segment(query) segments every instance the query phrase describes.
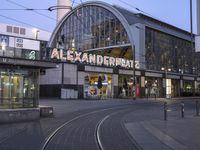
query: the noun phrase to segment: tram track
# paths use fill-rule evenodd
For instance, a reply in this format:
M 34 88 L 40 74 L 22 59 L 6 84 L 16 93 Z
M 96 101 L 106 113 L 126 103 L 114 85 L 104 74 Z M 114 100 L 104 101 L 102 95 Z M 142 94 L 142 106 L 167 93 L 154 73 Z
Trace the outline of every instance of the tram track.
M 105 134 L 102 135 L 101 130 L 103 130 L 105 129 L 104 124 L 109 122 L 110 124 L 111 122 L 109 129 L 111 126 L 111 130 L 110 131 L 112 132 L 112 125 L 113 126 L 112 122 L 112 117 L 123 116 L 118 120 L 119 122 L 119 124 L 117 125 L 121 126 L 121 131 L 122 129 L 123 134 L 120 135 L 122 135 L 128 139 L 129 143 L 130 144 L 125 143 L 128 145 L 129 149 L 134 150 L 141 150 L 141 149 L 136 141 L 131 137 L 130 136 L 128 132 L 127 134 L 127 130 L 124 127 L 123 122 L 122 124 L 122 119 L 124 115 L 133 111 L 133 110 L 129 108 L 130 109 L 123 109 L 116 112 L 111 113 L 108 115 L 101 119 L 97 125 L 96 132 L 96 139 L 100 150 L 112 150 L 110 149 L 116 150 L 120 149 L 121 150 L 121 148 L 116 149 L 116 148 L 109 147 L 108 145 L 111 145 L 117 142 L 118 141 L 112 141 L 112 143 L 106 143 L 106 142 L 102 136 Z M 111 134 L 110 134 L 112 138 L 112 133 Z M 134 109 L 134 111 L 136 110 L 138 109 Z M 117 130 L 116 132 L 118 132 Z M 108 141 L 110 141 L 109 139 Z M 118 142 L 120 142 L 119 140 Z
M 122 150 L 120 149 L 112 149 L 119 145 L 130 145 L 132 136 L 128 137 L 123 135 L 129 133 L 124 131 L 123 126 L 130 118 L 124 118 L 127 113 L 137 112 L 138 110 L 143 109 L 145 105 L 149 107 L 149 104 L 139 103 L 138 104 L 134 103 L 128 103 L 117 105 L 100 105 L 94 108 L 81 110 L 77 110 L 73 112 L 63 114 L 52 119 L 42 119 L 38 122 L 25 123 L 25 128 L 19 128 L 23 130 L 13 130 L 16 131 L 20 131 L 19 133 L 13 132 L 9 139 L 4 139 L 0 149 L 12 149 L 12 148 L 24 150 L 26 149 L 39 150 L 43 149 L 50 150 L 90 150 L 98 150 L 102 149 L 107 150 Z M 96 133 L 97 127 L 100 122 L 102 122 L 100 126 L 99 138 L 101 143 L 102 147 L 100 148 Z M 127 143 L 128 144 L 123 144 L 123 142 Z M 124 137 L 121 139 L 119 138 Z
M 106 115 L 108 117 L 112 114 L 114 113 L 112 111 L 115 111 L 119 109 L 119 110 L 128 108 L 131 106 L 120 106 L 118 107 L 106 108 L 98 110 L 97 110 L 90 112 L 80 115 L 79 115 L 72 119 L 64 123 L 57 128 L 46 138 L 44 143 L 41 149 L 42 150 L 48 150 L 49 147 L 48 147 L 60 131 L 67 126 L 76 121 L 80 119 L 83 119 L 85 117 L 89 117 L 91 115 L 97 115 L 98 113 L 105 112 L 106 114 L 103 116 L 103 120 L 105 118 L 104 116 Z M 103 148 L 100 145 L 99 140 L 97 140 L 96 143 L 97 149 L 101 149 L 100 150 Z M 107 112 L 105 111 L 110 111 L 112 112 L 108 112 L 108 115 Z M 99 123 L 100 122 L 97 122 L 97 126 Z M 102 119 L 99 120 L 102 121 Z M 96 134 L 95 136 L 97 136 Z

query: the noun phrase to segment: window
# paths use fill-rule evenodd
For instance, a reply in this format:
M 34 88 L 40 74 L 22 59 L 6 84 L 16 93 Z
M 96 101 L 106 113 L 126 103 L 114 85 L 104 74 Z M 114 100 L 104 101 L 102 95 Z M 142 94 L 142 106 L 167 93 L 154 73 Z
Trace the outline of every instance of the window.
M 25 28 L 20 28 L 20 33 L 21 35 L 25 35 L 26 33 L 26 32 Z
M 14 27 L 14 33 L 19 34 L 19 28 L 18 27 Z
M 162 67 L 167 68 L 171 68 L 172 72 L 183 73 L 192 73 L 193 64 L 192 62 L 194 59 L 193 53 L 191 50 L 191 45 L 190 41 L 185 40 L 153 29 L 147 27 L 146 30 L 146 39 L 145 37 L 146 43 L 146 51 L 145 55 L 146 61 L 146 69 L 154 70 L 158 70 L 160 71 Z
M 7 26 L 7 32 L 12 33 L 12 26 Z
M 58 44 L 62 47 L 64 47 L 67 49 L 71 49 L 72 47 L 71 41 L 74 41 L 74 46 L 75 50 L 79 51 L 90 50 L 90 49 L 103 48 L 111 46 L 130 44 L 127 33 L 125 29 L 117 17 L 107 10 L 103 8 L 95 6 L 85 6 L 75 11 L 72 15 L 68 17 L 60 28 L 53 42 L 55 48 Z M 64 34 L 65 40 L 63 41 L 60 40 Z

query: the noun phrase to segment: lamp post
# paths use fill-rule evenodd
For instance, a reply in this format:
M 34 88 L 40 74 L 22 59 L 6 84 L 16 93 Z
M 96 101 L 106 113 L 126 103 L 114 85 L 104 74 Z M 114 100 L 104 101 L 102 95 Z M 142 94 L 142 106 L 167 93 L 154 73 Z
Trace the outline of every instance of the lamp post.
M 135 45 L 133 46 L 134 50 L 132 51 L 133 53 L 133 100 L 136 100 L 136 81 L 135 76 L 136 78 L 135 71 Z
M 171 70 L 171 68 L 166 68 L 162 67 L 161 70 L 164 71 L 165 71 L 165 89 L 166 87 L 165 92 L 165 97 L 167 98 L 171 98 L 171 82 L 169 78 L 168 80 L 168 72 L 172 71 Z
M 192 14 L 193 8 L 192 6 L 193 2 L 194 1 L 190 0 L 190 25 L 191 39 L 191 49 L 193 56 L 194 60 L 192 64 L 192 67 L 195 69 L 192 69 L 193 75 L 194 73 L 197 77 L 196 66 L 195 68 L 196 62 L 196 58 L 194 49 L 193 44 L 193 18 Z M 193 93 L 192 91 L 193 95 L 194 97 L 195 95 L 195 89 L 196 91 L 195 87 L 195 83 L 193 83 Z
M 38 29 L 36 32 L 36 40 L 38 40 L 38 35 L 40 31 Z
M 38 35 L 40 31 L 41 30 L 35 29 L 32 30 L 32 31 L 35 35 L 35 39 L 38 40 Z
M 190 0 L 190 24 L 191 38 L 191 49 L 193 53 L 193 23 L 192 10 L 193 9 L 192 6 L 192 0 Z
M 136 87 L 137 89 L 136 84 L 136 74 L 135 67 L 136 69 L 135 65 L 136 66 L 135 60 L 136 58 L 135 54 L 136 56 L 136 49 L 134 44 L 133 46 L 132 46 L 134 50 L 132 51 L 133 53 L 133 88 L 134 94 L 133 92 L 134 96 L 133 94 L 133 100 L 136 100 L 136 89 L 137 91 Z M 145 31 L 146 30 L 141 27 L 135 24 L 136 25 L 134 25 L 137 30 L 141 31 L 141 30 L 145 32 Z

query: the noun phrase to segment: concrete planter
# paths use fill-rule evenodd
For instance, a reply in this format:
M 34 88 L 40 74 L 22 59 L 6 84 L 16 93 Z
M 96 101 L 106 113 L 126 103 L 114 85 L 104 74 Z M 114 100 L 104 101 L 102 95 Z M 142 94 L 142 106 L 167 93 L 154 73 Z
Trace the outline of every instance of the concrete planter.
M 54 116 L 54 112 L 53 107 L 49 106 L 39 106 L 40 110 L 40 117 L 53 117 Z
M 1 109 L 0 112 L 0 123 L 10 123 L 17 122 L 28 121 L 39 120 L 40 118 L 40 109 L 38 108 L 23 108 L 21 109 Z

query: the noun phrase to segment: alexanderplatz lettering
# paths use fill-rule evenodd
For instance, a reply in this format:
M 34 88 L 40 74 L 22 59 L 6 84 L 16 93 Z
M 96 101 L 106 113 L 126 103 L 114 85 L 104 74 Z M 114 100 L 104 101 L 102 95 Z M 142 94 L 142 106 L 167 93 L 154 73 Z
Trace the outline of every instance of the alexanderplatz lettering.
M 104 56 L 96 54 L 91 54 L 83 52 L 80 52 L 68 50 L 67 49 L 66 56 L 65 58 L 63 54 L 63 49 L 59 49 L 54 48 L 51 54 L 51 59 L 58 59 L 62 61 L 78 62 L 83 63 L 85 62 L 90 64 L 97 65 L 113 66 L 120 66 L 124 68 L 133 68 L 133 60 L 130 60 L 122 58 L 113 58 L 115 57 Z

